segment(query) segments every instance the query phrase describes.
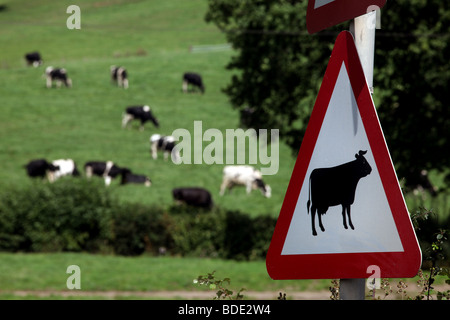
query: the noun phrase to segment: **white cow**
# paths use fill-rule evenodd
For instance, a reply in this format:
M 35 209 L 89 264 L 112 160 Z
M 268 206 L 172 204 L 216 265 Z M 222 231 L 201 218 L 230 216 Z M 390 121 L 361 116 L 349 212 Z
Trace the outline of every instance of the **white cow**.
M 265 184 L 262 179 L 262 175 L 260 171 L 251 166 L 245 165 L 230 165 L 224 167 L 223 172 L 223 180 L 220 189 L 220 195 L 224 195 L 225 189 L 230 189 L 236 185 L 245 185 L 247 194 L 248 194 L 254 189 L 260 189 L 261 193 L 267 198 L 271 197 L 271 190 L 270 186 Z
M 52 161 L 52 165 L 58 169 L 49 171 L 48 176 L 49 181 L 52 182 L 56 181 L 59 177 L 70 175 L 77 176 L 81 175 L 77 169 L 75 162 L 71 159 L 60 159 Z

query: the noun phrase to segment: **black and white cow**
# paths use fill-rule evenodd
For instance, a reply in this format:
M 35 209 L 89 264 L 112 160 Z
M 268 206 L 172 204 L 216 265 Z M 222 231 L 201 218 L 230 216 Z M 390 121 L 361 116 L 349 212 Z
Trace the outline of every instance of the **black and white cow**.
M 94 175 L 96 175 L 104 178 L 106 187 L 110 185 L 112 180 L 113 179 L 122 174 L 126 170 L 130 169 L 118 167 L 111 161 L 90 161 L 86 162 L 84 167 L 86 176 L 87 178 L 91 178 Z
M 29 161 L 25 166 L 24 166 L 26 170 L 29 177 L 33 177 L 33 178 L 37 177 L 44 178 L 49 174 L 49 172 L 55 171 L 60 168 L 55 166 L 51 163 L 49 162 L 45 159 L 37 159 Z
M 318 168 L 313 170 L 310 175 L 309 182 L 309 194 L 307 204 L 307 209 L 308 215 L 311 203 L 312 234 L 316 237 L 317 233 L 315 227 L 315 216 L 317 212 L 320 229 L 325 232 L 322 222 L 322 217 L 327 211 L 330 206 L 342 205 L 343 224 L 345 229 L 348 229 L 346 218 L 348 216 L 349 226 L 354 229 L 351 218 L 350 207 L 354 202 L 356 189 L 358 183 L 360 179 L 370 174 L 372 169 L 364 156 L 367 151 L 360 151 L 355 156 L 356 160 L 333 167 L 325 168 Z
M 52 88 L 52 84 L 55 80 L 57 87 L 60 87 L 62 83 L 63 84 L 67 87 L 71 87 L 72 83 L 71 79 L 67 76 L 67 71 L 63 68 L 55 68 L 51 66 L 48 66 L 45 71 L 47 88 Z
M 116 82 L 118 86 L 127 89 L 128 87 L 128 74 L 127 70 L 123 67 L 113 65 L 113 66 L 110 67 L 111 78 L 112 82 Z
M 140 130 L 143 130 L 145 122 L 150 121 L 154 124 L 154 126 L 158 128 L 159 127 L 159 123 L 158 121 L 151 111 L 150 107 L 146 105 L 142 106 L 131 106 L 127 107 L 124 114 L 123 113 L 122 122 L 122 128 L 126 128 L 129 122 L 133 120 L 137 120 L 141 121 Z
M 150 138 L 151 150 L 152 158 L 157 160 L 157 152 L 161 150 L 164 154 L 164 158 L 166 161 L 170 153 L 173 160 L 178 161 L 180 158 L 179 150 L 176 147 L 176 142 L 174 136 L 163 136 L 159 134 L 153 134 Z
M 205 89 L 201 75 L 191 72 L 187 72 L 183 74 L 182 89 L 184 93 L 187 93 L 190 85 L 193 88 L 197 88 L 201 91 L 202 95 L 205 91 Z
M 121 174 L 122 178 L 121 181 L 121 185 L 130 184 L 130 183 L 139 184 L 143 184 L 147 187 L 150 187 L 152 183 L 151 184 L 151 180 L 148 177 L 144 175 L 140 175 L 132 173 L 131 170 L 127 169 L 123 169 Z
M 246 191 L 248 195 L 253 189 L 259 189 L 265 197 L 270 198 L 271 196 L 271 188 L 268 184 L 267 186 L 262 179 L 262 175 L 260 171 L 251 166 L 245 165 L 229 165 L 224 167 L 223 172 L 223 178 L 222 183 L 220 189 L 220 195 L 224 195 L 226 189 L 230 189 L 237 185 L 242 185 L 246 187 Z
M 38 66 L 42 65 L 43 61 L 39 52 L 33 52 L 25 54 L 25 59 L 27 63 L 28 66 L 38 67 Z
M 203 188 L 195 187 L 184 187 L 182 188 L 176 188 L 172 190 L 172 194 L 174 199 L 177 203 L 184 204 L 191 206 L 205 208 L 211 208 L 213 205 L 212 197 L 209 191 Z
M 79 172 L 75 163 L 74 160 L 70 159 L 59 159 L 58 160 L 54 160 L 51 164 L 56 168 L 53 170 L 49 170 L 48 176 L 49 182 L 53 182 L 60 178 L 60 177 L 72 175 L 70 176 L 80 176 L 80 172 Z

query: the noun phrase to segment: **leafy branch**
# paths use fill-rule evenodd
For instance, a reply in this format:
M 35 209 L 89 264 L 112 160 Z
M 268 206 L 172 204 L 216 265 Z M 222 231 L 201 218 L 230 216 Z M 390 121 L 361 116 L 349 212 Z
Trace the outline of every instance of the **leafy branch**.
M 217 289 L 216 296 L 212 299 L 217 300 L 224 299 L 235 300 L 242 300 L 244 296 L 243 297 L 242 292 L 246 289 L 242 288 L 235 294 L 237 295 L 233 296 L 234 292 L 225 286 L 230 285 L 231 279 L 227 278 L 220 280 L 215 279 L 215 271 L 211 272 L 213 273 L 209 273 L 205 276 L 201 275 L 197 278 L 193 280 L 194 284 L 204 285 L 209 287 L 212 291 Z

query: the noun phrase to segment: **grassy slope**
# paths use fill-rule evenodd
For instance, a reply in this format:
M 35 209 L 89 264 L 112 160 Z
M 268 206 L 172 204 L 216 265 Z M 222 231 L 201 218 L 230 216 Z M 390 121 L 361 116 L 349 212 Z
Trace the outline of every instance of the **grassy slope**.
M 137 172 L 149 175 L 154 184 L 149 190 L 140 186 L 112 187 L 112 191 L 124 201 L 172 204 L 170 191 L 174 186 L 189 185 L 203 186 L 211 190 L 216 204 L 232 209 L 239 209 L 252 215 L 264 213 L 278 215 L 294 162 L 290 152 L 284 145 L 280 146 L 280 169 L 278 175 L 266 177 L 273 190 L 273 198 L 264 200 L 257 191 L 247 198 L 243 190 L 235 190 L 231 196 L 219 198 L 218 192 L 223 165 L 175 165 L 160 158 L 156 161 L 150 159 L 148 138 L 153 133 L 171 134 L 176 128 L 185 128 L 192 132 L 194 120 L 203 120 L 203 128 L 234 129 L 238 122 L 237 112 L 231 109 L 221 89 L 229 80 L 230 74 L 224 67 L 231 57 L 231 52 L 202 53 L 192 54 L 188 49 L 190 45 L 225 43 L 224 36 L 212 25 L 206 24 L 203 20 L 206 4 L 204 0 L 186 1 L 78 1 L 81 11 L 81 30 L 67 30 L 66 25 L 68 1 L 40 1 L 7 1 L 8 10 L 1 12 L 0 42 L 5 49 L 0 54 L 0 90 L 2 114 L 0 121 L 0 160 L 2 167 L 0 174 L 0 189 L 11 185 L 24 185 L 30 182 L 22 166 L 32 158 L 73 158 L 80 167 L 88 160 L 112 160 Z M 148 123 L 144 132 L 139 132 L 136 125 L 130 130 L 121 130 L 121 116 L 125 107 L 134 104 L 149 104 L 160 121 L 160 130 Z M 73 81 L 73 89 L 46 89 L 42 73 L 47 65 L 65 67 Z M 181 73 L 188 70 L 202 72 L 206 86 L 206 95 L 182 95 L 181 90 Z M 130 89 L 123 90 L 112 85 L 109 79 L 109 66 L 113 64 L 126 66 L 130 75 Z M 36 69 L 24 66 L 23 54 L 38 49 L 44 57 L 44 66 Z

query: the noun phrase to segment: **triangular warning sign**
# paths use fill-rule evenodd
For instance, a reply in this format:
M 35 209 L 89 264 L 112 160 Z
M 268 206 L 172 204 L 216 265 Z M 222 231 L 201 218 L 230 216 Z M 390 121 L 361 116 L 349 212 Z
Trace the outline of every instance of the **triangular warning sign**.
M 372 274 L 373 266 L 378 267 L 382 277 L 414 277 L 421 265 L 421 253 L 398 181 L 352 36 L 349 32 L 343 31 L 337 38 L 295 165 L 267 255 L 266 264 L 269 275 L 274 279 L 300 279 L 367 278 Z

